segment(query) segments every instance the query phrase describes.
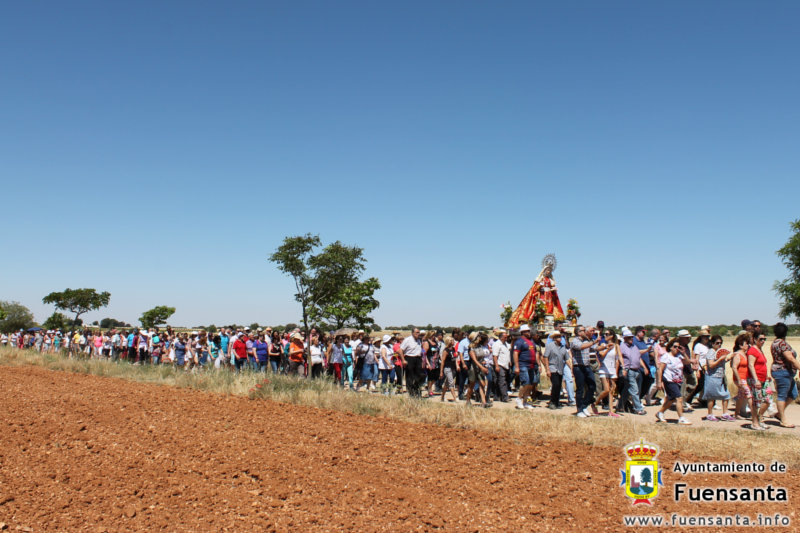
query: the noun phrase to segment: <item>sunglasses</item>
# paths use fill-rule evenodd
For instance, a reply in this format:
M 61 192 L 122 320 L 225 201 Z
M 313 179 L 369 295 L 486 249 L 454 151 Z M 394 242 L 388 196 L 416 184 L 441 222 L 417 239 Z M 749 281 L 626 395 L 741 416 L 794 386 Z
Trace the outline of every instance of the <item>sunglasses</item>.
M 716 341 L 712 344 L 717 345 L 721 345 L 722 343 L 722 341 Z

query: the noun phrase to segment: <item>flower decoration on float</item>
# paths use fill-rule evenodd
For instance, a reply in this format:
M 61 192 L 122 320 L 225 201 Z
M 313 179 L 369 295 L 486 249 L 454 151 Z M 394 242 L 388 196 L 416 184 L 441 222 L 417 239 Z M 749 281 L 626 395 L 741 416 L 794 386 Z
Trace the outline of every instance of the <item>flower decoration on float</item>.
M 566 317 L 569 320 L 577 320 L 581 315 L 580 308 L 576 299 L 572 298 L 568 301 Z

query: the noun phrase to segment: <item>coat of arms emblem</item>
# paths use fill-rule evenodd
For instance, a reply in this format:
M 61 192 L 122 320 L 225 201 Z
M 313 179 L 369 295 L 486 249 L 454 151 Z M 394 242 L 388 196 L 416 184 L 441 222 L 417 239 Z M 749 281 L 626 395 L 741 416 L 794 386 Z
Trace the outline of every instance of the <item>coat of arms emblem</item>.
M 633 505 L 642 503 L 652 505 L 651 500 L 657 496 L 659 485 L 663 485 L 661 477 L 662 473 L 658 466 L 657 456 L 659 452 L 658 446 L 646 443 L 641 438 L 639 443 L 630 444 L 624 448 L 627 459 L 625 463 L 625 470 L 621 470 L 622 478 L 621 486 L 624 484 L 626 495 L 633 500 Z

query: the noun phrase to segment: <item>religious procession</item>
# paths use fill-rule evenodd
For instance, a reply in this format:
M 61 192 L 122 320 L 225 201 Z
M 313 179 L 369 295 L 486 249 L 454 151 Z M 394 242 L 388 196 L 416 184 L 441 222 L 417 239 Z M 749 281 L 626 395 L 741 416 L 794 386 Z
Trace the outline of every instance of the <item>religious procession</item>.
M 744 320 L 731 349 L 723 348 L 723 339 L 703 326 L 693 337 L 687 329 L 646 329 L 641 326 L 606 327 L 602 320 L 593 325 L 578 324 L 581 313 L 576 300 L 570 299 L 565 314 L 553 275 L 557 264 L 554 254 L 546 255 L 541 270 L 517 307 L 504 307 L 504 325 L 489 331 L 435 330 L 388 331 L 377 334 L 359 330 L 321 331 L 316 328 L 275 331 L 271 328 L 225 328 L 213 333 L 204 330 L 178 332 L 168 328 L 55 331 L 22 331 L 0 336 L 0 344 L 75 357 L 102 358 L 139 365 L 167 364 L 188 372 L 223 370 L 291 375 L 311 379 L 329 379 L 350 391 L 401 395 L 490 408 L 508 403 L 521 410 L 571 408 L 577 418 L 647 416 L 646 407 L 656 407 L 652 416 L 664 423 L 674 410 L 678 425 L 692 425 L 686 414 L 696 410 L 706 411 L 704 421 L 727 422 L 746 417 L 754 431 L 766 431 L 765 417 L 775 416 L 782 427 L 794 427 L 785 417 L 786 407 L 798 394 L 793 372 L 800 368 L 794 349 L 786 342 L 787 326 L 781 323 L 773 325 L 769 364 L 765 351 L 767 333 L 759 320 Z

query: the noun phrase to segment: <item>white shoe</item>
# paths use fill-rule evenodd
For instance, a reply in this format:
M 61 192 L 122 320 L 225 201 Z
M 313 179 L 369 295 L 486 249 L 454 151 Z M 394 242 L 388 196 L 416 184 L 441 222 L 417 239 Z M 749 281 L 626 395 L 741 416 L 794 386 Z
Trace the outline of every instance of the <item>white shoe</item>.
M 581 418 L 585 418 L 589 416 L 587 415 L 586 415 L 584 411 L 582 411 L 577 413 L 577 417 Z
M 660 411 L 656 413 L 656 417 L 659 422 L 666 422 L 666 420 L 665 416 L 663 412 Z
M 585 417 L 591 417 L 592 415 L 592 413 L 590 412 L 588 407 L 587 407 L 582 411 L 581 412 L 587 416 Z
M 678 424 L 683 425 L 690 425 L 693 423 L 684 417 L 680 417 L 678 421 Z
M 527 410 L 532 410 L 534 409 L 533 405 L 529 404 L 527 404 L 523 407 Z
M 517 399 L 516 402 L 516 409 L 524 409 L 525 407 L 521 399 Z

